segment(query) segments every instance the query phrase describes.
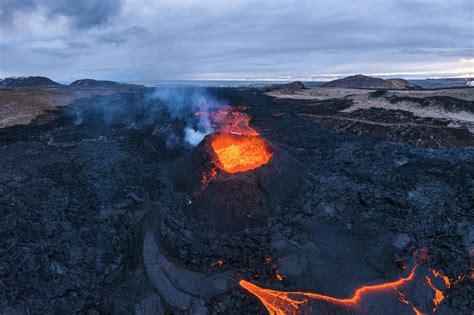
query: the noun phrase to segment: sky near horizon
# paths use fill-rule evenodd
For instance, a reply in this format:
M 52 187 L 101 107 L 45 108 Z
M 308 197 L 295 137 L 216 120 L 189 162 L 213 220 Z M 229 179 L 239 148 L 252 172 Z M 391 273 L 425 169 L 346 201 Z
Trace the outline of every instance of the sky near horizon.
M 423 78 L 428 77 L 474 77 L 474 0 L 322 0 L 304 1 L 276 0 L 269 1 L 241 0 L 159 0 L 0 0 L 0 77 L 30 75 L 45 75 L 57 81 L 66 82 L 81 78 L 107 79 L 128 82 L 139 82 L 144 80 L 189 79 L 217 80 L 224 79 L 273 80 L 325 80 L 357 73 L 385 77 Z

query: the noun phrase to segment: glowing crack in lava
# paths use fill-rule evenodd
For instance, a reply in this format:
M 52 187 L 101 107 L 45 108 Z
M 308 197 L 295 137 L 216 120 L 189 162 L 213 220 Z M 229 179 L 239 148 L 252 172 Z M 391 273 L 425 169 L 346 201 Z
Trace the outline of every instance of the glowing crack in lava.
M 430 288 L 434 290 L 435 292 L 435 296 L 432 301 L 435 305 L 435 309 L 433 310 L 436 310 L 438 306 L 444 299 L 445 298 L 443 292 L 435 287 L 433 284 L 431 279 L 427 276 L 425 276 L 426 281 Z
M 409 282 L 414 278 L 416 265 L 408 276 L 395 281 L 376 285 L 364 286 L 358 289 L 351 298 L 341 299 L 319 294 L 304 292 L 285 292 L 262 288 L 245 280 L 240 280 L 239 285 L 256 296 L 264 305 L 271 315 L 306 314 L 312 314 L 308 310 L 307 303 L 309 299 L 313 299 L 322 301 L 347 307 L 355 307 L 361 300 L 363 296 L 375 292 L 390 290 L 394 290 L 398 293 L 398 288 Z
M 211 142 L 212 147 L 218 158 L 220 168 L 229 173 L 236 173 L 251 170 L 259 167 L 267 163 L 272 156 L 272 154 L 264 140 L 259 136 L 252 136 L 223 133 L 217 135 Z
M 407 300 L 405 294 L 401 290 L 410 283 L 415 283 L 415 273 L 421 261 L 420 260 L 406 277 L 402 277 L 395 281 L 373 285 L 363 286 L 356 290 L 352 297 L 348 298 L 338 298 L 314 293 L 304 292 L 286 292 L 262 288 L 250 282 L 243 280 L 239 281 L 240 286 L 256 296 L 260 300 L 271 315 L 307 314 L 311 314 L 310 301 L 322 302 L 328 303 L 338 309 L 337 313 L 351 312 L 359 309 L 367 312 L 363 300 L 373 294 L 391 292 L 398 294 L 398 301 L 410 306 L 415 315 L 431 314 L 435 313 L 445 297 L 444 292 L 433 284 L 433 279 L 426 275 L 424 276 L 427 286 L 433 290 L 434 296 L 432 300 L 434 307 L 426 313 L 419 310 L 414 304 Z M 461 276 L 454 282 L 436 270 L 431 269 L 435 279 L 440 278 L 445 282 L 445 288 L 450 288 L 453 284 L 465 280 Z M 421 256 L 422 261 L 426 259 L 426 256 Z M 334 313 L 334 309 L 329 313 Z M 421 254 L 426 255 L 423 251 Z
M 229 173 L 234 173 L 247 171 L 255 169 L 269 162 L 272 156 L 271 148 L 256 130 L 250 127 L 250 117 L 248 114 L 233 110 L 227 105 L 216 112 L 210 113 L 196 113 L 199 115 L 207 114 L 217 127 L 218 131 L 212 138 L 211 143 L 212 148 L 216 155 L 218 160 L 218 167 L 223 170 Z M 244 110 L 248 108 L 240 106 L 238 109 Z

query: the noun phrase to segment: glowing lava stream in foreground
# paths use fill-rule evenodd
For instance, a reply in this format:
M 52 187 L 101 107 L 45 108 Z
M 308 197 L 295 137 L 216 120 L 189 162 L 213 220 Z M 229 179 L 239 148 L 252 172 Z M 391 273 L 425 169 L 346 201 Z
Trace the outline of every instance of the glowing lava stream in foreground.
M 262 302 L 271 315 L 306 314 L 301 308 L 309 299 L 321 300 L 323 301 L 348 307 L 355 307 L 361 300 L 362 296 L 372 292 L 378 292 L 391 289 L 398 291 L 398 288 L 409 282 L 414 278 L 417 265 L 415 265 L 409 275 L 392 282 L 375 285 L 364 286 L 356 290 L 353 296 L 350 298 L 341 299 L 319 294 L 304 292 L 285 292 L 262 288 L 245 280 L 239 281 L 239 285 L 253 294 Z M 417 313 L 419 312 L 414 307 L 413 309 Z

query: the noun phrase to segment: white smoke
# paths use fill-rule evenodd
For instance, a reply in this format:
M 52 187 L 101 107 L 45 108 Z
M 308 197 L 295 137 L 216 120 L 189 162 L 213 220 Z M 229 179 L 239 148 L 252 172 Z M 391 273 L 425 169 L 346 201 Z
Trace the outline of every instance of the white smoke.
M 184 131 L 184 141 L 188 144 L 194 146 L 195 146 L 200 143 L 203 139 L 209 132 L 202 132 L 189 127 L 186 127 Z
M 166 107 L 173 118 L 177 118 L 184 121 L 186 124 L 184 131 L 184 137 L 182 140 L 185 144 L 195 146 L 201 142 L 205 136 L 213 131 L 213 129 L 208 115 L 195 115 L 195 113 L 201 112 L 208 112 L 211 110 L 224 105 L 225 103 L 214 96 L 208 93 L 206 89 L 200 88 L 184 88 L 171 87 L 167 88 L 157 88 L 152 95 L 152 98 L 160 100 Z

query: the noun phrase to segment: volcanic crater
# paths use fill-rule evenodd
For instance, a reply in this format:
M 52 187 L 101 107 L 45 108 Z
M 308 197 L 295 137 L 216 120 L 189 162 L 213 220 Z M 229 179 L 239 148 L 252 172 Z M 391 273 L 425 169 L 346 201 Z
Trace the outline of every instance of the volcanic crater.
M 185 192 L 189 195 L 189 204 L 187 212 L 199 222 L 199 226 L 226 233 L 231 233 L 263 224 L 268 217 L 295 197 L 295 192 L 302 177 L 303 171 L 303 166 L 282 147 L 275 143 L 269 143 L 254 130 L 241 133 L 234 132 L 226 132 L 224 127 L 223 131 L 208 134 L 199 145 L 169 165 L 168 170 L 169 178 L 178 190 Z

